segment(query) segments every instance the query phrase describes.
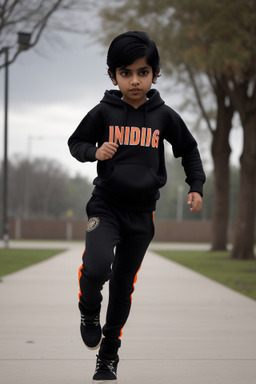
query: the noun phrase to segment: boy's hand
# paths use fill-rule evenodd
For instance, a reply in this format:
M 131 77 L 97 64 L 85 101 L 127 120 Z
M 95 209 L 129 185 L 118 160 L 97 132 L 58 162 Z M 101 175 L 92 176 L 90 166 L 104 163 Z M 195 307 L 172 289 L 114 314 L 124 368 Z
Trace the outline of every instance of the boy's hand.
M 190 211 L 195 213 L 201 211 L 202 207 L 203 204 L 201 195 L 199 193 L 195 192 L 192 192 L 188 194 L 187 206 L 188 205 L 190 205 Z
M 114 156 L 119 146 L 117 143 L 109 142 L 104 142 L 101 147 L 98 148 L 95 154 L 96 159 L 102 161 L 110 159 Z

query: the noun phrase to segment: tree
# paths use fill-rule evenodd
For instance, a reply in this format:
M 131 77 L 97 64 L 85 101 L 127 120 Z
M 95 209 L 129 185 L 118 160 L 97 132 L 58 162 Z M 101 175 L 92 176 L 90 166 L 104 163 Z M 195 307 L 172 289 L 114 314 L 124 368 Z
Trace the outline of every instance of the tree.
M 245 259 L 254 259 L 254 231 L 255 227 L 256 189 L 256 59 L 256 49 L 255 45 L 256 35 L 256 2 L 249 0 L 245 1 L 237 0 L 233 1 L 231 7 L 229 1 L 219 1 L 205 2 L 198 0 L 193 3 L 186 1 L 187 13 L 183 14 L 182 21 L 187 22 L 190 33 L 191 48 L 186 52 L 192 59 L 197 61 L 199 69 L 207 73 L 218 81 L 233 107 L 239 114 L 244 134 L 243 152 L 241 158 L 240 187 L 238 205 L 238 214 L 233 245 L 232 258 Z M 176 10 L 180 3 L 176 2 Z
M 43 158 L 35 158 L 33 162 L 15 155 L 15 159 L 9 163 L 10 172 L 9 183 L 9 187 L 10 215 L 14 217 L 21 217 L 26 218 L 37 217 L 46 218 L 53 217 L 57 218 L 63 216 L 67 209 L 67 200 L 69 179 L 64 168 L 55 160 Z
M 81 207 L 86 204 L 90 197 L 92 192 L 93 186 L 86 178 L 79 175 L 71 178 L 67 173 L 65 166 L 53 159 L 45 158 L 36 158 L 31 161 L 17 154 L 9 163 L 9 209 L 10 217 L 30 219 L 33 218 L 66 218 L 68 212 L 72 212 L 72 217 L 81 220 L 85 218 L 85 212 Z M 0 184 L 2 179 L 2 169 L 0 169 Z M 2 199 L 0 199 L 0 211 L 1 209 Z
M 234 245 L 232 253 L 232 258 L 239 259 L 254 259 L 254 253 L 255 220 L 256 204 L 256 69 L 250 74 L 251 68 L 247 72 L 247 68 L 242 76 L 232 74 L 227 81 L 227 90 L 231 98 L 239 113 L 242 123 L 244 135 L 244 139 L 243 150 L 240 161 L 241 165 L 239 194 L 238 205 L 238 213 L 234 237 Z M 255 62 L 250 63 L 254 66 Z
M 238 215 L 235 240 L 232 257 L 246 259 L 253 257 L 255 209 L 256 147 L 255 111 L 256 89 L 255 83 L 256 75 L 255 15 L 256 5 L 254 0 L 235 0 L 230 8 L 230 1 L 211 0 L 206 2 L 202 0 L 182 0 L 147 2 L 131 0 L 111 9 L 104 9 L 101 13 L 104 24 L 104 39 L 112 37 L 116 32 L 120 33 L 120 27 L 127 29 L 143 28 L 149 30 L 162 49 L 163 63 L 170 63 L 168 67 L 183 68 L 193 73 L 192 81 L 200 74 L 204 74 L 208 78 L 216 97 L 219 117 L 216 122 L 221 124 L 220 130 L 217 123 L 213 136 L 212 152 L 215 157 L 215 190 L 216 207 L 214 211 L 216 215 L 215 235 L 221 235 L 222 230 L 217 234 L 216 229 L 221 221 L 226 227 L 227 219 L 227 196 L 228 186 L 227 167 L 230 151 L 228 140 L 234 108 L 239 112 L 244 131 L 244 148 L 241 160 L 241 177 Z M 219 161 L 219 142 L 222 146 L 223 161 Z M 220 196 L 218 186 L 227 183 Z M 223 208 L 219 209 L 221 201 Z
M 214 167 L 214 200 L 212 222 L 213 235 L 212 238 L 212 251 L 225 250 L 227 245 L 229 210 L 229 193 L 230 181 L 229 162 L 231 151 L 229 140 L 230 133 L 232 126 L 232 121 L 234 113 L 234 109 L 232 104 L 227 98 L 222 85 L 215 76 L 208 73 L 207 78 L 211 89 L 207 88 L 210 93 L 215 95 L 216 107 L 216 111 L 214 114 L 214 119 L 211 118 L 212 114 L 211 110 L 206 109 L 204 100 L 205 100 L 204 94 L 200 79 L 203 74 L 195 75 L 193 70 L 190 64 L 186 63 L 185 67 L 190 79 L 190 82 L 194 91 L 197 102 L 203 118 L 207 125 L 209 131 L 212 137 L 211 147 L 211 151 Z M 181 58 L 180 63 L 184 62 L 186 58 Z
M 229 199 L 230 181 L 229 162 L 231 151 L 229 140 L 234 112 L 234 108 L 230 98 L 225 91 L 225 87 L 219 78 L 218 72 L 211 70 L 213 63 L 205 54 L 205 47 L 201 47 L 201 41 L 206 40 L 210 46 L 213 36 L 204 36 L 204 30 L 200 33 L 200 27 L 203 22 L 203 28 L 206 28 L 213 22 L 214 27 L 220 28 L 212 20 L 212 12 L 216 11 L 210 2 L 192 5 L 188 2 L 174 2 L 175 13 L 170 24 L 172 27 L 171 33 L 175 47 L 179 47 L 181 44 L 181 49 L 176 49 L 176 54 L 175 65 L 180 71 L 185 70 L 188 74 L 191 86 L 193 87 L 198 106 L 205 121 L 212 138 L 211 151 L 214 167 L 214 199 L 212 223 L 213 233 L 212 250 L 222 250 L 226 249 L 227 242 L 229 210 Z M 202 76 L 208 84 L 208 92 L 215 97 L 215 118 L 211 119 L 212 113 L 206 105 L 205 92 L 202 87 Z M 180 27 L 177 29 L 177 22 Z

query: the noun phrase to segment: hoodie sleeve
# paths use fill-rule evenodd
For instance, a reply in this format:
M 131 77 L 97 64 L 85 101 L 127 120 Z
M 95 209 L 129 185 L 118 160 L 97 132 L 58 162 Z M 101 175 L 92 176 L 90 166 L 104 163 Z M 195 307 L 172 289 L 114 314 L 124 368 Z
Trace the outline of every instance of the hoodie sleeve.
M 95 154 L 97 150 L 96 144 L 100 138 L 101 127 L 102 127 L 100 116 L 95 118 L 96 115 L 89 112 L 84 118 L 73 133 L 68 140 L 68 145 L 71 153 L 73 157 L 75 157 L 78 161 L 83 162 L 88 162 L 86 161 L 92 162 L 96 161 Z
M 166 139 L 172 144 L 172 148 L 175 158 L 182 157 L 182 165 L 184 169 L 186 176 L 185 182 L 190 186 L 189 192 L 197 192 L 203 197 L 203 185 L 206 179 L 202 164 L 200 154 L 197 145 L 196 141 L 184 122 L 178 114 L 174 114 L 172 117 L 173 119 L 173 123 L 172 127 L 168 132 Z
M 190 187 L 189 193 L 192 192 L 198 192 L 202 197 L 203 195 L 203 183 L 204 185 L 206 179 L 201 160 L 199 152 L 197 146 L 190 151 L 182 156 L 182 165 L 184 169 L 186 176 L 186 182 Z

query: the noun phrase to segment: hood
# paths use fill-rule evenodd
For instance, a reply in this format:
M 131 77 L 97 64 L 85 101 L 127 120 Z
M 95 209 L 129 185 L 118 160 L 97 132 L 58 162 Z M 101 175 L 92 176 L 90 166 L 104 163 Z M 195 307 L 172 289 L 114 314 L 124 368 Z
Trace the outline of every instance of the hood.
M 103 98 L 101 101 L 102 103 L 106 103 L 114 105 L 119 106 L 122 108 L 133 108 L 132 106 L 122 100 L 122 93 L 118 90 L 106 90 Z M 148 100 L 137 109 L 140 110 L 145 110 L 149 111 L 159 107 L 160 106 L 164 104 L 164 102 L 161 98 L 159 93 L 156 89 L 152 89 L 148 92 L 147 96 Z

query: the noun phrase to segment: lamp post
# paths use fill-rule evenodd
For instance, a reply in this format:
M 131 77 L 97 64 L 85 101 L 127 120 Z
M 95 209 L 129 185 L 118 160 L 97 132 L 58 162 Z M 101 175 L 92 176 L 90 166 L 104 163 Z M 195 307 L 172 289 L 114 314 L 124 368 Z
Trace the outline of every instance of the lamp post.
M 4 93 L 4 148 L 3 171 L 3 229 L 2 227 L 3 233 L 3 239 L 5 246 L 8 246 L 8 217 L 7 211 L 8 201 L 8 82 L 9 78 L 8 69 L 9 47 L 4 47 L 5 61 L 5 70 Z
M 9 241 L 9 234 L 8 211 L 8 105 L 9 75 L 8 71 L 9 63 L 9 51 L 10 47 L 4 47 L 3 50 L 5 57 L 4 65 L 5 71 L 4 94 L 4 148 L 3 171 L 3 221 L 2 228 L 3 236 L 2 236 L 4 244 L 7 248 Z M 19 50 L 25 50 L 29 48 L 31 35 L 30 33 L 18 32 L 18 38 Z

